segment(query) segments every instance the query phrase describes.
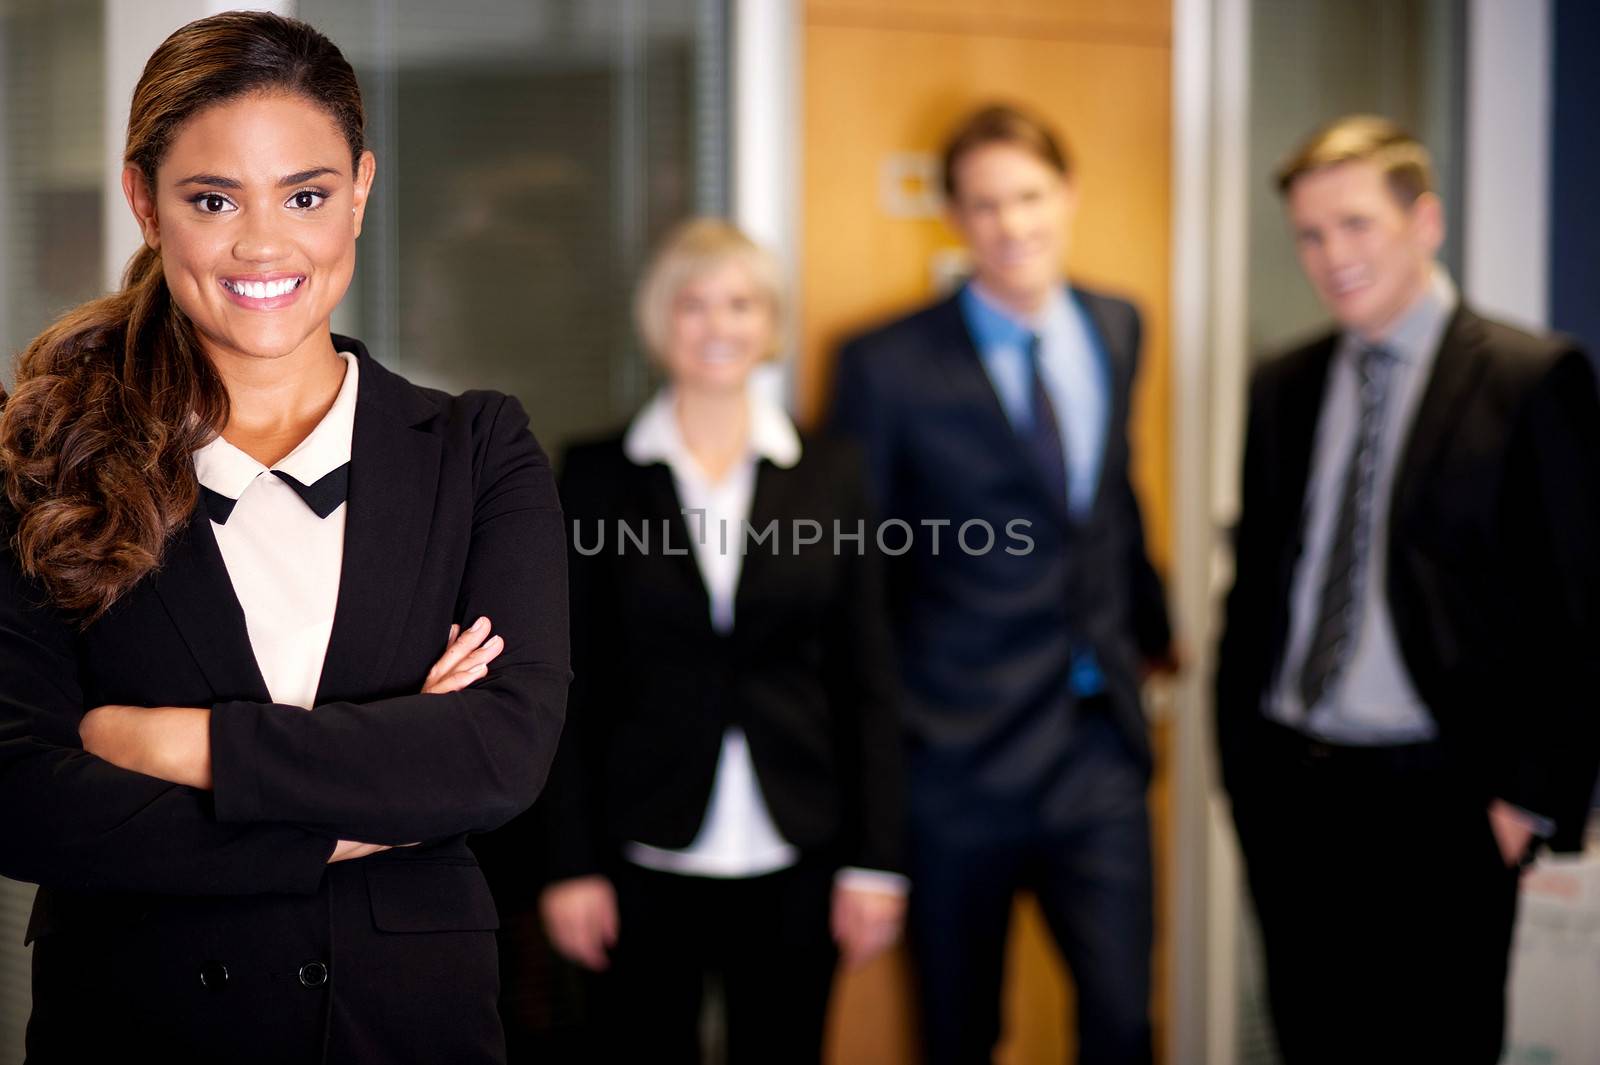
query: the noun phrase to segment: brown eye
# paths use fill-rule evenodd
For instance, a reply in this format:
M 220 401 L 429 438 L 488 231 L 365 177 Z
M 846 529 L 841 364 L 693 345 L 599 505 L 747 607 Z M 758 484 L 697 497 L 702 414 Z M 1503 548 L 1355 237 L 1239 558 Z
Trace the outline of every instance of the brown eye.
M 319 206 L 324 198 L 323 194 L 310 190 L 301 190 L 292 195 L 290 205 L 295 208 L 302 210 L 309 210 Z
M 221 213 L 227 209 L 228 203 L 226 199 L 219 195 L 213 194 L 207 194 L 201 197 L 201 208 L 208 213 Z

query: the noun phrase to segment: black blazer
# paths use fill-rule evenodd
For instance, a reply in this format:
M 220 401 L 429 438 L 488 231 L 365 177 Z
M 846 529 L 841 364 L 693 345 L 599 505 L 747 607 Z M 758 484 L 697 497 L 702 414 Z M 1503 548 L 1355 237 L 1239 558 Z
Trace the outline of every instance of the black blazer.
M 683 516 L 668 465 L 630 462 L 618 437 L 571 448 L 562 467 L 561 492 L 574 540 L 570 559 L 575 677 L 571 710 L 548 797 L 553 879 L 604 871 L 624 840 L 677 849 L 691 844 L 707 811 L 724 731 L 735 724 L 745 732 L 761 790 L 778 829 L 789 842 L 821 860 L 892 871 L 902 869 L 902 777 L 893 667 L 883 612 L 881 572 L 857 451 L 837 442 L 805 437 L 801 460 L 788 470 L 763 460 L 758 465 L 749 522 L 758 533 L 776 521 L 775 539 L 748 545 L 736 593 L 735 628 L 724 637 L 712 629 L 708 596 L 692 551 L 693 518 Z M 793 522 L 804 518 L 820 524 L 821 542 L 797 548 Z M 650 536 L 648 552 L 618 542 L 618 523 Z M 863 525 L 862 552 L 852 540 L 834 552 L 835 523 L 848 535 Z
M 1170 632 L 1162 585 L 1146 554 L 1139 508 L 1128 477 L 1127 421 L 1140 344 L 1140 320 L 1132 304 L 1074 288 L 1097 333 L 1110 385 L 1107 433 L 1097 495 L 1087 518 L 1073 519 L 1060 488 L 1046 485 L 1006 417 L 954 296 L 850 341 L 840 353 L 832 415 L 833 430 L 865 442 L 872 482 L 885 516 L 920 529 L 914 550 L 890 561 L 891 610 L 906 686 L 906 715 L 914 742 L 990 761 L 994 754 L 1036 764 L 1037 746 L 1063 734 L 1045 719 L 1067 711 L 1072 646 L 1091 646 L 1105 675 L 1113 714 L 1139 758 L 1150 757 L 1138 692 L 1141 655 L 1154 657 L 1168 650 Z M 985 520 L 998 538 L 993 550 L 969 555 L 954 539 L 964 521 Z M 1031 551 L 1007 534 L 1007 526 L 1023 520 Z M 927 521 L 948 520 L 936 554 Z M 982 526 L 973 526 L 969 544 L 982 547 Z
M 169 547 L 162 565 L 85 631 L 50 606 L 40 586 L 22 576 L 7 542 L 0 550 L 0 800 L 0 874 L 41 884 L 28 938 L 35 942 L 34 1013 L 29 1032 L 30 1062 L 158 1059 L 170 1062 L 497 1061 L 504 1053 L 495 1006 L 494 908 L 463 836 L 503 823 L 535 800 L 556 747 L 569 679 L 564 537 L 552 474 L 516 400 L 486 391 L 455 397 L 413 386 L 376 363 L 358 343 L 334 338 L 361 360 L 340 590 L 315 712 L 271 703 L 203 505 Z M 215 791 L 204 793 L 117 768 L 81 750 L 76 726 L 85 710 L 103 704 L 210 706 Z M 418 695 L 451 625 L 482 614 L 507 641 L 484 680 L 454 695 Z M 418 846 L 326 866 L 336 838 Z
M 1484 792 L 1556 819 L 1558 847 L 1578 847 L 1600 759 L 1600 477 L 1600 409 L 1588 361 L 1570 341 L 1535 337 L 1462 309 L 1448 325 L 1396 473 L 1388 529 L 1387 599 L 1404 662 L 1445 743 Z M 1303 547 L 1304 504 L 1316 430 L 1337 335 L 1327 335 L 1258 368 L 1251 385 L 1241 513 L 1235 535 L 1236 579 L 1227 603 L 1217 679 L 1218 732 L 1225 783 L 1237 799 L 1253 783 L 1250 734 L 1286 648 L 1293 570 Z

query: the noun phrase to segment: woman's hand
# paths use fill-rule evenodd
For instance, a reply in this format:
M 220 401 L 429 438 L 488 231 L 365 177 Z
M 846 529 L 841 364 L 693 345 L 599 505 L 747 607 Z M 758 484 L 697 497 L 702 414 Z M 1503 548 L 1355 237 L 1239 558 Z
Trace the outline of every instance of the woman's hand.
M 1536 839 L 1536 831 L 1528 816 L 1516 807 L 1500 799 L 1493 799 L 1487 811 L 1492 830 L 1503 860 L 1508 868 L 1518 868 L 1528 864 L 1530 848 Z
M 148 708 L 110 704 L 92 709 L 80 720 L 79 733 L 84 750 L 120 767 L 177 784 L 205 790 L 212 788 L 211 755 L 209 733 L 210 710 L 205 708 L 162 707 Z
M 452 625 L 445 652 L 428 673 L 422 693 L 441 694 L 461 690 L 486 675 L 488 664 L 504 650 L 504 640 L 498 635 L 490 637 L 491 625 L 488 617 L 481 617 L 463 633 L 458 625 Z
M 592 970 L 602 971 L 608 967 L 607 950 L 616 944 L 619 933 L 618 909 L 613 885 L 605 877 L 594 875 L 559 881 L 548 886 L 540 897 L 540 909 L 547 934 L 558 951 L 571 960 Z
M 79 734 L 84 750 L 114 765 L 176 784 L 207 790 L 212 788 L 209 708 L 160 707 L 148 708 L 110 704 L 91 709 L 79 722 Z M 428 674 L 423 692 L 442 693 L 463 689 L 486 674 L 488 665 L 505 647 L 501 636 L 490 637 L 490 619 L 482 617 L 464 633 L 453 624 L 447 649 Z M 390 848 L 385 845 L 339 840 L 328 863 L 361 858 Z
M 376 844 L 345 840 L 338 840 L 333 852 L 327 860 L 327 864 L 360 858 L 391 849 L 388 845 Z
M 906 908 L 906 899 L 902 894 L 836 884 L 833 891 L 831 922 L 832 934 L 840 949 L 842 960 L 847 969 L 859 968 L 893 945 L 900 936 Z

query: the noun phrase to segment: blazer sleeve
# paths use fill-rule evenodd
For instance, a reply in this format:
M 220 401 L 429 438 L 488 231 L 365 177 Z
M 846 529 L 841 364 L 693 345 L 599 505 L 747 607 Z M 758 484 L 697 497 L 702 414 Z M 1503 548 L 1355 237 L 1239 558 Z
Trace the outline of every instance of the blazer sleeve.
M 298 824 L 337 837 L 398 844 L 494 829 L 530 806 L 543 786 L 561 729 L 570 679 L 565 534 L 549 461 L 532 436 L 520 403 L 504 396 L 483 435 L 471 537 L 461 588 L 461 618 L 488 616 L 506 645 L 484 678 L 461 692 L 401 696 L 362 703 L 333 701 L 309 713 L 297 708 L 240 701 L 217 704 L 210 717 L 217 819 L 230 823 L 272 821 Z
M 829 625 L 825 667 L 834 713 L 843 800 L 843 865 L 899 873 L 905 872 L 906 794 L 897 671 L 886 604 L 883 557 L 877 545 L 876 526 L 857 452 L 852 448 L 845 453 L 843 468 L 833 483 L 843 486 L 848 526 L 859 523 L 863 534 L 859 551 L 844 547 L 840 555 L 844 570 Z
M 82 749 L 76 728 L 86 709 L 80 683 L 76 632 L 68 620 L 47 604 L 44 588 L 23 576 L 11 551 L 0 546 L 0 809 L 0 875 L 60 889 L 186 895 L 311 893 L 318 889 L 334 840 L 291 825 L 224 825 L 214 816 L 212 795 L 116 767 Z
M 1505 574 L 1502 640 L 1509 653 L 1502 700 L 1507 716 L 1502 734 L 1507 758 L 1497 796 L 1555 821 L 1554 848 L 1580 850 L 1600 763 L 1600 564 L 1600 401 L 1587 357 L 1575 347 L 1567 351 L 1531 392 L 1508 444 L 1502 511 Z
M 584 544 L 596 545 L 601 523 L 608 520 L 607 475 L 592 459 L 597 452 L 574 448 L 562 465 L 561 492 L 574 533 L 569 552 L 574 678 L 567 728 L 563 733 L 539 825 L 543 835 L 546 868 L 551 881 L 601 873 L 605 866 L 604 753 L 609 743 L 611 715 L 617 699 L 615 655 L 606 656 L 617 590 L 607 551 L 580 550 Z
M 1274 446 L 1274 432 L 1270 421 L 1276 400 L 1267 366 L 1256 370 L 1250 382 L 1242 465 L 1239 514 L 1231 531 L 1234 581 L 1225 599 L 1214 681 L 1215 727 L 1221 781 L 1229 795 L 1236 794 L 1245 772 L 1244 729 L 1258 710 L 1262 693 L 1257 686 L 1255 664 L 1267 635 L 1261 611 L 1269 593 L 1265 585 L 1270 559 L 1276 555 L 1263 522 L 1274 486 L 1268 451 Z
M 1159 659 L 1169 652 L 1173 638 L 1164 582 L 1149 557 L 1143 525 L 1142 513 L 1127 470 L 1119 487 L 1128 535 L 1128 586 L 1135 641 L 1141 656 L 1147 659 Z M 1137 310 L 1128 304 L 1130 323 L 1128 349 L 1132 363 L 1128 386 L 1131 392 L 1136 380 L 1142 341 L 1142 326 Z
M 895 465 L 894 442 L 895 431 L 892 398 L 878 383 L 873 372 L 880 353 L 866 341 L 859 340 L 844 344 L 837 359 L 834 389 L 827 424 L 830 434 L 856 441 L 862 449 L 869 488 L 880 513 L 892 516 Z

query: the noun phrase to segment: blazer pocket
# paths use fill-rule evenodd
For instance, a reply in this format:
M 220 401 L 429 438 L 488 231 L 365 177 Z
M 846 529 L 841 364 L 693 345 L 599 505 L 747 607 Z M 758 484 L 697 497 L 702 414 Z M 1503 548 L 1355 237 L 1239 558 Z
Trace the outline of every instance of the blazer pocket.
M 482 873 L 475 863 L 465 862 L 455 863 L 413 861 L 375 864 L 367 866 L 366 875 L 374 926 L 381 931 L 404 933 L 479 931 L 496 930 L 499 926 L 498 913 Z

